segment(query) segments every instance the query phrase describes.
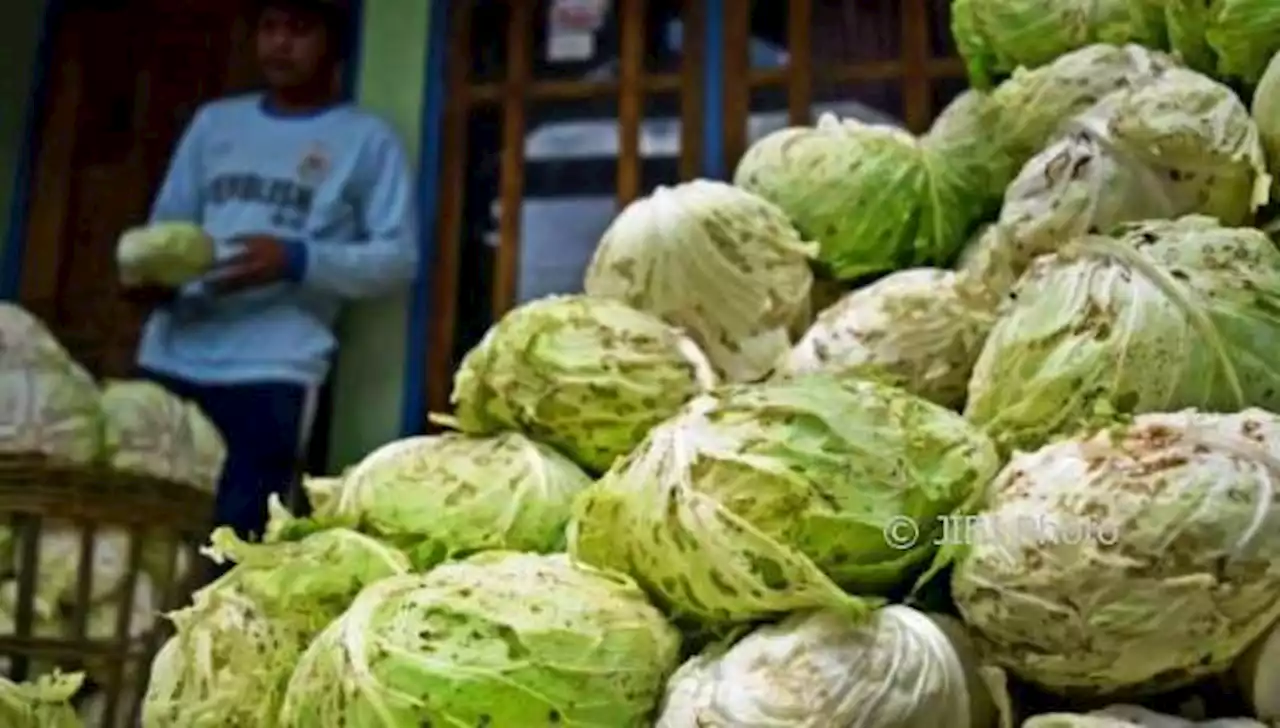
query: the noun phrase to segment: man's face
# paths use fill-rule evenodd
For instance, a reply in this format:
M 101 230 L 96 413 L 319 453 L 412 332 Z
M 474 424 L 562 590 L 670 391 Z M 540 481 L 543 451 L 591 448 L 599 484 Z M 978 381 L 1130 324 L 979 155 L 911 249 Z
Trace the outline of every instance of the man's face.
M 285 8 L 267 7 L 260 16 L 256 34 L 257 56 L 267 82 L 272 88 L 294 88 L 312 84 L 327 67 L 328 42 L 326 26 L 317 14 Z

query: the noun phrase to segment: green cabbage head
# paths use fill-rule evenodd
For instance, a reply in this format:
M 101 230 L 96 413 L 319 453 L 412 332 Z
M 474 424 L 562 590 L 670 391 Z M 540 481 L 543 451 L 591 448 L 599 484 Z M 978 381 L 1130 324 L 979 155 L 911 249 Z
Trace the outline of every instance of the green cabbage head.
M 156 655 L 143 708 L 143 728 L 187 728 L 191 726 L 248 726 L 273 728 L 289 677 L 308 642 L 342 612 L 363 586 L 387 577 L 408 573 L 411 565 L 400 551 L 367 536 L 342 528 L 324 530 L 295 542 L 262 545 L 240 542 L 228 528 L 215 530 L 209 552 L 215 561 L 235 561 L 235 567 L 195 595 L 191 605 L 169 615 L 177 632 Z
M 651 726 L 664 683 L 679 661 L 680 636 L 628 578 L 578 565 L 564 555 L 542 555 L 492 551 L 441 566 L 425 574 L 388 578 L 365 589 L 342 617 L 318 636 L 302 657 L 291 680 L 281 715 L 282 728 L 373 728 L 430 726 L 574 726 L 582 728 L 638 728 Z
M 571 553 L 586 562 L 630 574 L 672 614 L 713 631 L 727 623 L 739 623 L 812 607 L 830 607 L 850 614 L 864 611 L 869 600 L 847 595 L 890 594 L 912 578 L 914 570 L 929 560 L 940 516 L 963 508 L 1000 466 L 995 449 L 985 435 L 952 412 L 886 384 L 827 375 L 812 375 L 763 385 L 728 387 L 693 401 L 681 414 L 653 430 L 642 445 L 582 496 L 569 535 Z M 885 532 L 906 519 L 920 531 L 912 543 L 895 542 Z
M 975 88 L 988 89 L 1000 77 L 1021 67 L 1036 68 L 1050 63 L 1067 53 L 1097 43 L 1123 44 L 1132 43 L 1152 47 L 1163 46 L 1164 22 L 1156 0 L 1068 0 L 1056 2 L 1037 0 L 954 0 L 951 4 L 951 28 L 960 54 L 965 61 L 970 81 Z
M 112 467 L 123 471 L 143 474 L 189 485 L 210 492 L 215 491 L 226 457 L 226 447 L 220 432 L 195 404 L 181 399 L 155 383 L 144 381 L 108 380 L 102 389 L 102 406 L 105 417 L 105 445 Z
M 953 272 L 928 267 L 895 272 L 851 293 L 820 314 L 817 320 L 792 350 L 778 370 L 782 377 L 824 372 L 873 378 L 892 383 L 924 398 L 952 409 L 962 409 L 970 376 L 987 333 L 994 324 L 996 305 L 982 290 L 972 290 L 966 279 Z
M 201 276 L 211 268 L 215 261 L 215 244 L 212 238 L 197 225 L 184 222 L 161 222 L 144 227 L 132 229 L 123 234 L 118 243 L 116 254 L 120 280 L 124 286 L 156 285 L 177 288 Z
M 1223 227 L 1211 218 L 1193 217 L 1135 224 L 1116 237 L 1082 237 L 1056 254 L 1037 259 L 1013 291 L 1017 299 L 1004 311 L 986 341 L 970 382 L 966 416 L 984 429 L 1005 449 L 1034 449 L 1056 436 L 1111 420 L 1117 414 L 1169 411 L 1190 407 L 1229 412 L 1252 405 L 1280 411 L 1280 362 L 1273 353 L 1280 347 L 1280 253 L 1262 231 Z
M 345 475 L 324 515 L 404 548 L 418 568 L 428 568 L 440 562 L 482 550 L 513 550 L 535 552 L 563 551 L 565 530 L 575 499 L 593 480 L 565 456 L 520 434 L 507 432 L 485 437 L 450 434 L 413 437 L 396 441 L 376 450 Z
M 484 435 L 514 429 L 560 450 L 584 468 L 598 472 L 606 470 L 616 458 L 630 451 L 651 427 L 671 415 L 687 401 L 715 384 L 714 371 L 702 350 L 685 334 L 655 317 L 613 300 L 576 295 L 549 297 L 530 302 L 506 314 L 465 357 L 455 377 L 453 391 L 457 429 L 470 434 Z
M 1007 156 L 1018 169 L 1057 138 L 1064 123 L 1089 109 L 1105 97 L 1118 90 L 1142 85 L 1178 64 L 1169 56 L 1137 45 L 1095 44 L 1067 53 L 1047 65 L 1032 69 L 1020 69 L 992 92 L 992 100 L 997 110 L 999 125 L 992 130 L 991 137 L 1001 140 Z
M 1018 454 L 990 485 L 983 521 L 986 538 L 970 539 L 951 574 L 954 601 L 989 659 L 1025 680 L 1056 693 L 1080 697 L 1163 692 L 1224 671 L 1280 617 L 1280 532 L 1274 525 L 1280 513 L 1273 482 L 1280 465 L 1280 417 L 1258 408 L 1231 414 L 1208 414 L 1192 410 L 1138 416 L 1129 424 L 1065 439 L 1036 451 Z M 1160 378 L 1167 370 L 1147 369 L 1148 378 Z
M 1000 123 L 1000 108 L 991 93 L 969 88 L 957 96 L 939 114 L 922 140 L 923 144 L 946 159 L 958 174 L 968 175 L 982 181 L 972 184 L 978 219 L 988 219 L 997 212 L 1005 189 L 1016 174 L 1018 165 L 1009 157 L 1000 140 L 991 133 Z M 986 191 L 985 196 L 978 196 L 981 189 Z
M 627 205 L 604 234 L 586 273 L 585 290 L 588 295 L 615 298 L 685 329 L 703 349 L 720 375 L 731 381 L 756 381 L 766 376 L 810 320 L 811 261 L 818 247 L 801 239 L 782 209 L 744 190 L 719 181 L 697 180 L 672 187 L 659 187 L 652 195 Z
M 953 644 L 948 634 L 927 615 L 902 605 L 891 605 L 875 612 L 869 620 L 859 622 L 830 611 L 800 612 L 751 632 L 737 642 L 717 645 L 685 662 L 669 682 L 662 713 L 655 728 L 823 728 L 860 725 L 911 728 L 937 728 L 941 726 L 988 727 L 990 713 L 975 713 L 968 678 L 978 666 L 964 662 L 967 651 Z
M 1252 85 L 1258 82 L 1272 56 L 1280 47 L 1280 6 L 1269 0 L 1167 0 L 1167 17 L 1172 47 L 1192 67 L 1220 78 Z
M 734 183 L 778 205 L 791 219 L 805 239 L 819 242 L 819 260 L 836 278 L 848 280 L 910 266 L 950 263 L 973 222 L 973 198 L 986 196 L 982 179 L 971 179 L 963 168 L 949 169 L 946 155 L 933 150 L 902 129 L 838 119 L 827 113 L 812 127 L 794 127 L 778 131 L 759 140 L 746 151 L 735 172 Z
M 8 728 L 80 728 L 83 724 L 71 704 L 71 699 L 79 691 L 83 681 L 83 675 L 77 673 L 44 675 L 33 682 L 16 683 L 0 676 L 0 724 Z

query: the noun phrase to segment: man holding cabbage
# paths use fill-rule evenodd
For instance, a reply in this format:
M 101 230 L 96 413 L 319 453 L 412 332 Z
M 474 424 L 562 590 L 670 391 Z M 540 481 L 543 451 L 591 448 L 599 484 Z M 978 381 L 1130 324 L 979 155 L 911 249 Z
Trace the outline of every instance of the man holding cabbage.
M 386 294 L 413 279 L 419 257 L 411 173 L 400 141 L 385 122 L 338 99 L 337 81 L 349 25 L 346 5 L 338 0 L 262 0 L 257 6 L 256 50 L 266 84 L 265 92 L 214 101 L 201 108 L 180 139 L 146 227 L 125 234 L 118 250 L 121 278 L 135 299 L 155 304 L 143 331 L 138 358 L 143 374 L 199 405 L 224 435 L 229 453 L 218 491 L 216 520 L 247 538 L 264 532 L 268 496 L 288 489 L 312 419 L 316 392 L 325 379 L 336 344 L 332 326 L 344 302 Z

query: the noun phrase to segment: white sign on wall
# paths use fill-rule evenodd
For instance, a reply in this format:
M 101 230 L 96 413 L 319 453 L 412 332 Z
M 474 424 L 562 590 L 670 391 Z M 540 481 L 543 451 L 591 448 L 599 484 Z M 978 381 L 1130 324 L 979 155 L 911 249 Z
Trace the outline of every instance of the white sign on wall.
M 611 0 L 552 0 L 549 14 L 546 53 L 546 59 L 551 62 L 578 62 L 588 60 L 595 54 L 595 35 L 603 25 L 611 4 Z

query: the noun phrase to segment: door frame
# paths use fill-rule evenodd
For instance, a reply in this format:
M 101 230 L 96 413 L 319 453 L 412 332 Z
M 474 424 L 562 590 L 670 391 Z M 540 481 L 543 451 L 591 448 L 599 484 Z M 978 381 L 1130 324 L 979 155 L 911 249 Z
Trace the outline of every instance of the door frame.
M 18 301 L 26 256 L 26 244 L 36 162 L 43 136 L 41 120 L 49 95 L 50 68 L 54 51 L 55 30 L 62 13 L 65 0 L 45 0 L 38 30 L 38 40 L 33 64 L 17 164 L 14 173 L 13 186 L 4 245 L 0 260 L 0 300 Z

